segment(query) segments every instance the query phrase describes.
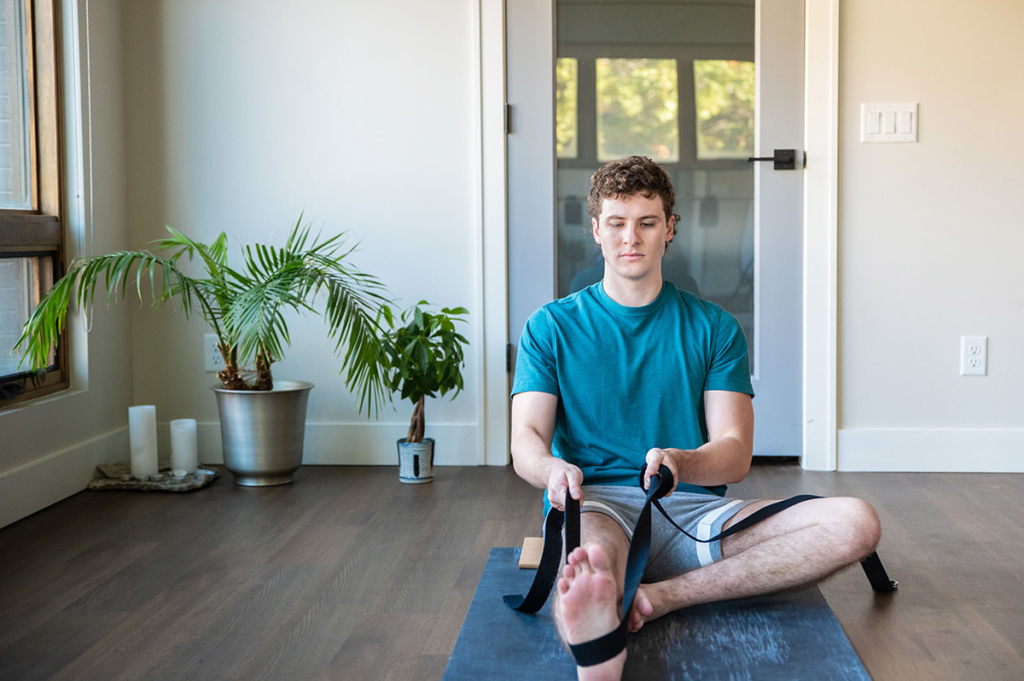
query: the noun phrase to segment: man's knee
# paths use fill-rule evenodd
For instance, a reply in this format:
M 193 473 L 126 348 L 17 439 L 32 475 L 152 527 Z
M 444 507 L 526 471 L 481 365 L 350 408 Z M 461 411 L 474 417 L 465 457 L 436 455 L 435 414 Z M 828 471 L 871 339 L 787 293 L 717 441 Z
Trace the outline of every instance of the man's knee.
M 843 548 L 847 562 L 852 563 L 858 561 L 871 554 L 878 545 L 881 535 L 881 528 L 877 513 L 871 505 L 861 499 L 849 497 L 831 498 L 832 505 L 829 521 L 836 533 L 843 538 Z
M 625 573 L 625 567 L 629 549 L 629 538 L 618 523 L 608 516 L 598 512 L 583 512 L 581 516 L 581 545 L 585 547 L 595 544 L 600 545 L 608 556 L 621 594 Z

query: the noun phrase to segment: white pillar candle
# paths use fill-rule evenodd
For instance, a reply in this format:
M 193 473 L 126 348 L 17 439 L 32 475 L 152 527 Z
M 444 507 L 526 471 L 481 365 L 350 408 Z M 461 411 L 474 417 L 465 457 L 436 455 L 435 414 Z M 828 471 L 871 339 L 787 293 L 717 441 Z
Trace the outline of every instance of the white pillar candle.
M 149 405 L 129 407 L 129 421 L 131 460 L 131 473 L 133 477 L 138 478 L 156 475 L 158 471 L 156 416 L 155 406 Z
M 171 435 L 171 470 L 184 470 L 189 474 L 194 473 L 198 466 L 197 449 L 197 425 L 195 419 L 179 419 L 170 421 Z

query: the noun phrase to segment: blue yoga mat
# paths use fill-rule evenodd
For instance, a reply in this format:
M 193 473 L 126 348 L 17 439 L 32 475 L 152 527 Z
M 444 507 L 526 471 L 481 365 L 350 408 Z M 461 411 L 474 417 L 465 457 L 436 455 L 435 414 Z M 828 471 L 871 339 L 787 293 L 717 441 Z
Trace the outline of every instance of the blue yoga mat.
M 867 680 L 871 679 L 817 587 L 794 593 L 696 606 L 649 623 L 639 633 L 630 636 L 624 679 L 730 680 L 789 681 L 796 679 Z M 519 548 L 493 548 L 443 677 L 444 681 L 464 681 L 486 679 L 537 681 L 575 678 L 575 662 L 559 640 L 550 613 L 550 601 L 534 616 L 513 611 L 501 601 L 504 594 L 527 592 L 535 571 L 518 569 Z

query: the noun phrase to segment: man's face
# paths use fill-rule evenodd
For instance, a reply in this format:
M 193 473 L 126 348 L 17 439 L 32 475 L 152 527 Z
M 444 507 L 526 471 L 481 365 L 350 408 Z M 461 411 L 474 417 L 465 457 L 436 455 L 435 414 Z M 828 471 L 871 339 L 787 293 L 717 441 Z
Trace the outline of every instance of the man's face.
M 661 279 L 661 262 L 667 243 L 674 236 L 674 217 L 667 222 L 662 199 L 656 195 L 650 198 L 638 194 L 630 196 L 615 198 L 604 198 L 601 203 L 601 212 L 598 220 L 592 219 L 592 231 L 595 241 L 601 248 L 606 264 L 605 275 L 635 281 L 653 278 Z

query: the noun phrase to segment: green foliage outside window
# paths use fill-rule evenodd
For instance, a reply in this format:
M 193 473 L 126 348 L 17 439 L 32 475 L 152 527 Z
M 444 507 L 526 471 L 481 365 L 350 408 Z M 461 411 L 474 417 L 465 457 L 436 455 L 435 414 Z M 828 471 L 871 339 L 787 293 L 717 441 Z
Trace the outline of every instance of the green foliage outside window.
M 694 64 L 695 90 L 697 121 L 697 159 L 745 158 L 754 154 L 755 66 L 753 62 L 729 60 L 696 60 Z
M 597 59 L 596 63 L 598 159 L 603 162 L 634 154 L 646 155 L 659 162 L 677 162 L 679 158 L 678 111 L 678 80 L 676 59 Z
M 577 113 L 578 91 L 578 61 L 574 58 L 558 58 L 556 63 L 556 142 L 557 158 L 576 158 L 578 154 L 577 140 L 578 136 L 578 120 Z

